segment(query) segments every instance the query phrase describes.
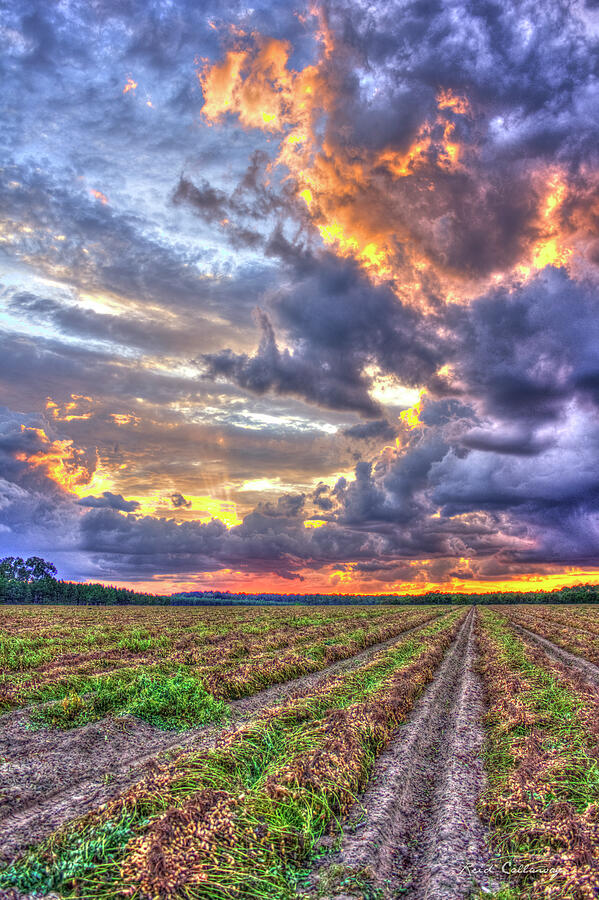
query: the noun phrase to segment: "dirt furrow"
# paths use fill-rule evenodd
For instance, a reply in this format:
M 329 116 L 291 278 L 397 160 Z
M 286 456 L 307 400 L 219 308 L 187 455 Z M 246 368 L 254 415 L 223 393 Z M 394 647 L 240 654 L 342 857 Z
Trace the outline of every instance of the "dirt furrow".
M 140 779 L 152 769 L 161 755 L 181 749 L 202 749 L 210 745 L 222 731 L 222 725 L 211 725 L 184 732 L 164 732 L 130 716 L 112 717 L 69 731 L 45 730 L 33 731 L 25 729 L 27 715 L 18 711 L 2 718 L 11 719 L 0 735 L 0 774 L 3 786 L 0 792 L 0 860 L 8 861 L 25 847 L 38 842 L 62 824 L 106 802 Z M 320 681 L 332 675 L 351 670 L 366 662 L 377 653 L 397 643 L 424 626 L 420 625 L 317 672 L 275 685 L 248 697 L 230 703 L 232 714 L 231 727 L 238 727 L 257 714 L 293 694 L 309 693 Z
M 570 667 L 574 667 L 579 672 L 580 672 L 589 683 L 595 686 L 599 686 L 599 667 L 591 662 L 579 656 L 568 651 L 544 637 L 510 620 L 510 625 L 515 631 L 528 638 L 542 648 L 549 657 Z
M 473 667 L 475 654 L 473 609 L 467 617 L 454 643 L 448 651 L 435 677 L 389 747 L 380 756 L 366 791 L 349 815 L 340 852 L 328 857 L 315 874 L 313 887 L 331 898 L 362 897 L 378 891 L 385 898 L 400 896 L 412 900 L 446 900 L 469 897 L 474 885 L 493 889 L 498 886 L 486 872 L 490 866 L 484 828 L 476 812 L 476 803 L 485 782 L 480 752 L 483 740 L 482 719 L 483 706 L 481 685 Z

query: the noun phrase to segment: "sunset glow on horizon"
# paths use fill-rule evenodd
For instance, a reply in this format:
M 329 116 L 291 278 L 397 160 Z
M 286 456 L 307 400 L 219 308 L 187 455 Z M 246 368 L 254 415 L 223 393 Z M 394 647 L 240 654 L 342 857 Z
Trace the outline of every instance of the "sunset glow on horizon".
M 599 39 L 599 11 L 591 5 L 552 0 L 542 20 L 528 3 L 479 8 L 452 0 L 429 9 L 411 2 L 237 5 L 158 3 L 129 9 L 35 6 L 33 19 L 16 7 L 1 14 L 6 92 L 0 245 L 3 251 L 0 373 L 0 555 L 43 555 L 66 580 L 97 581 L 162 593 L 210 588 L 246 592 L 382 594 L 546 589 L 599 580 L 599 171 L 595 62 Z

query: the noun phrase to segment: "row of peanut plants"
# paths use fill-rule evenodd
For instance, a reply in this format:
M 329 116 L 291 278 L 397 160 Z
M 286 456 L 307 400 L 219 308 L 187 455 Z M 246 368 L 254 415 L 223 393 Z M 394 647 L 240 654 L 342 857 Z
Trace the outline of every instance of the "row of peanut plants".
M 272 622 L 270 631 L 262 627 L 266 622 L 251 620 L 246 622 L 247 632 L 235 627 L 227 631 L 222 628 L 222 610 L 216 620 L 221 627 L 205 628 L 203 618 L 190 619 L 194 624 L 187 626 L 170 611 L 171 630 L 154 637 L 162 646 L 139 652 L 121 649 L 111 655 L 108 649 L 87 654 L 59 654 L 39 669 L 5 673 L 0 680 L 0 709 L 36 704 L 30 715 L 34 724 L 62 727 L 75 727 L 103 717 L 110 713 L 135 715 L 160 727 L 182 728 L 220 720 L 227 714 L 225 701 L 249 695 L 267 687 L 303 675 L 319 671 L 335 661 L 349 658 L 363 649 L 392 638 L 407 630 L 447 613 L 438 608 L 392 609 L 368 619 L 365 612 L 349 608 L 325 617 L 320 610 L 296 611 Z
M 104 662 L 107 658 L 140 655 L 148 651 L 183 652 L 201 646 L 215 646 L 226 642 L 233 646 L 241 645 L 252 636 L 275 649 L 288 644 L 290 640 L 309 642 L 311 633 L 317 630 L 321 636 L 332 635 L 349 626 L 350 630 L 365 624 L 402 618 L 406 610 L 394 608 L 377 608 L 374 612 L 354 607 L 337 608 L 333 613 L 319 609 L 297 610 L 275 610 L 267 617 L 263 612 L 213 609 L 190 610 L 170 609 L 157 611 L 153 609 L 119 610 L 82 610 L 62 607 L 41 610 L 24 617 L 23 608 L 16 607 L 14 613 L 0 610 L 0 664 L 3 670 L 24 672 L 33 668 L 38 673 L 87 660 Z M 37 621 L 34 634 L 23 625 L 23 619 Z M 285 637 L 282 643 L 276 639 L 281 634 Z
M 368 780 L 375 761 L 430 680 L 464 620 L 466 611 L 455 610 L 376 653 L 368 662 L 348 672 L 327 677 L 315 688 L 268 710 L 240 729 L 225 731 L 212 749 L 185 753 L 156 769 L 150 776 L 102 808 L 68 825 L 0 874 L 0 887 L 40 893 L 56 890 L 61 897 L 116 898 L 251 898 L 293 898 L 316 842 L 349 807 Z
M 479 808 L 490 827 L 494 848 L 502 861 L 503 871 L 513 877 L 497 896 L 554 900 L 591 900 L 599 895 L 599 715 L 597 691 L 569 668 L 552 660 L 535 644 L 516 633 L 510 625 L 512 611 L 483 610 L 477 626 L 479 665 L 487 701 L 485 762 L 489 784 Z
M 217 609 L 184 610 L 180 609 L 88 609 L 53 607 L 36 608 L 10 607 L 0 611 L 0 664 L 4 670 L 21 671 L 29 669 L 44 670 L 54 665 L 73 661 L 73 657 L 103 658 L 112 654 L 127 653 L 131 654 L 160 649 L 179 650 L 205 643 L 216 643 L 228 638 L 271 634 L 283 629 L 306 632 L 315 627 L 334 627 L 348 619 L 358 623 L 385 617 L 385 610 L 378 610 L 370 617 L 366 611 L 353 608 L 340 608 L 333 613 L 316 610 L 300 611 L 295 609 L 273 610 L 270 616 L 253 610 Z
M 551 641 L 564 649 L 599 665 L 599 609 L 592 607 L 573 608 L 566 606 L 547 606 L 537 607 L 519 606 L 504 609 L 511 621 Z

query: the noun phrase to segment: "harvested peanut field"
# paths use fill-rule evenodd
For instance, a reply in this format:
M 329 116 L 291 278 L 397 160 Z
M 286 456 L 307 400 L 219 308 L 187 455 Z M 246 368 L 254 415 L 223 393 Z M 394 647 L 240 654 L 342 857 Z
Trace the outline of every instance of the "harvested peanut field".
M 599 630 L 599 611 L 592 607 L 543 606 L 437 607 L 142 608 L 4 607 L 0 612 L 0 776 L 0 898 L 48 897 L 229 899 L 298 898 L 449 900 L 453 898 L 594 898 L 599 896 L 599 670 L 595 663 Z

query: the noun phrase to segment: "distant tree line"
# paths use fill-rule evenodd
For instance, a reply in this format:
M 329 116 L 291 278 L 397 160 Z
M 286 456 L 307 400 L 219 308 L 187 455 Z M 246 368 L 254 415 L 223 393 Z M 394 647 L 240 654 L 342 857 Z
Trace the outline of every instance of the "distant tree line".
M 455 593 L 431 591 L 421 595 L 399 594 L 375 595 L 361 594 L 237 593 L 209 590 L 178 593 L 170 596 L 145 593 L 96 583 L 81 583 L 58 580 L 56 566 L 35 555 L 24 560 L 20 557 L 7 557 L 0 560 L 0 603 L 11 604 L 124 605 L 229 606 L 237 605 L 258 606 L 313 605 L 331 606 L 338 605 L 412 605 L 445 604 L 462 605 L 475 604 L 558 603 L 599 603 L 599 585 L 582 584 L 551 591 L 473 593 Z
M 170 597 L 138 592 L 128 589 L 94 583 L 83 583 L 63 581 L 56 578 L 57 571 L 55 566 L 39 557 L 31 557 L 25 560 L 20 557 L 7 557 L 0 560 L 0 603 L 90 605 L 146 605 L 150 604 L 165 605 L 170 602 Z
M 188 592 L 172 595 L 169 599 L 170 605 L 192 605 L 196 606 L 215 605 L 288 605 L 296 604 L 317 605 L 420 605 L 443 604 L 459 605 L 480 604 L 559 603 L 599 603 L 599 585 L 582 584 L 550 591 L 469 593 L 457 593 L 430 591 L 422 595 L 400 594 L 375 595 L 369 594 L 286 594 L 264 593 L 252 594 L 223 591 L 200 591 Z

